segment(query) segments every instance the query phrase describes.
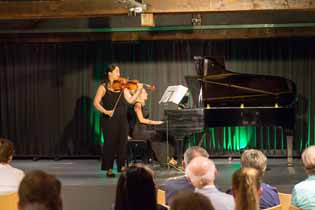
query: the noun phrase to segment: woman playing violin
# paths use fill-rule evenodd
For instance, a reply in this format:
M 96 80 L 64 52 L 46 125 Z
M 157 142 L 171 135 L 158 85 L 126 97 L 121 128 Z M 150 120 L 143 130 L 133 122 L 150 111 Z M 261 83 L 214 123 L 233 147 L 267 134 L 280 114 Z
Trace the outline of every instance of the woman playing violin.
M 94 105 L 96 109 L 102 113 L 101 123 L 104 139 L 101 170 L 107 170 L 107 177 L 114 177 L 115 175 L 112 170 L 115 155 L 118 155 L 118 162 L 117 160 L 118 171 L 123 170 L 127 154 L 128 126 L 127 115 L 127 104 L 133 104 L 141 92 L 143 85 L 140 83 L 137 84 L 137 88 L 132 96 L 129 90 L 123 87 L 117 88 L 112 85 L 118 80 L 120 76 L 120 70 L 118 66 L 114 64 L 110 64 L 107 68 L 105 75 L 105 80 L 98 88 L 94 100 Z

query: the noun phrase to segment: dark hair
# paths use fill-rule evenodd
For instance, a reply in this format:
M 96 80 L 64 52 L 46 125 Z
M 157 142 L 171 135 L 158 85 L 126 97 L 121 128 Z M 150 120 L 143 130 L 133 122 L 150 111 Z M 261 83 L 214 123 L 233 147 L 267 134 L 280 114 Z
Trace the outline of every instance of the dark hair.
M 143 166 L 136 165 L 128 168 L 128 170 L 124 173 L 122 173 L 119 179 L 116 191 L 115 210 L 157 210 L 156 191 L 155 186 L 152 174 Z
M 125 209 L 127 210 L 127 198 L 126 181 L 126 173 L 122 172 L 120 176 L 117 185 L 116 192 L 115 205 L 115 209 L 113 210 L 121 210 Z
M 109 64 L 106 69 L 104 76 L 104 77 L 107 82 L 108 78 L 108 73 L 109 73 L 115 70 L 118 66 L 117 64 Z
M 183 191 L 178 193 L 172 198 L 171 205 L 171 209 L 174 210 L 192 210 L 190 209 L 199 210 L 214 210 L 214 208 L 209 199 L 205 196 L 199 193 L 197 193 L 189 191 Z
M 23 208 L 23 210 L 49 210 L 45 205 L 37 203 L 32 203 L 25 205 Z
M 8 163 L 10 159 L 11 156 L 13 155 L 14 149 L 13 143 L 7 139 L 1 138 L 0 139 L 0 163 Z
M 60 181 L 53 176 L 48 174 L 43 171 L 37 170 L 35 171 L 28 172 L 22 180 L 20 184 L 18 192 L 19 198 L 19 209 L 22 210 L 28 209 L 30 205 L 40 205 L 44 206 L 48 210 L 62 210 L 61 189 L 61 185 Z

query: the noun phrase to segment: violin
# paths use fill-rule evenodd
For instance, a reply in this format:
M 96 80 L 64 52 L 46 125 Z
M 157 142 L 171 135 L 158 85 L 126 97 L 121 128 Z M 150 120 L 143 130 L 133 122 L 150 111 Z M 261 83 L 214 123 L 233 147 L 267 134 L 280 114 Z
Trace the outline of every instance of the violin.
M 136 90 L 138 87 L 139 80 L 129 80 L 123 77 L 120 77 L 116 80 L 114 80 L 112 86 L 111 84 L 111 88 L 115 91 L 118 91 L 126 88 L 130 90 Z M 143 84 L 147 89 L 152 91 L 156 89 L 157 88 L 153 85 L 151 85 L 143 83 Z

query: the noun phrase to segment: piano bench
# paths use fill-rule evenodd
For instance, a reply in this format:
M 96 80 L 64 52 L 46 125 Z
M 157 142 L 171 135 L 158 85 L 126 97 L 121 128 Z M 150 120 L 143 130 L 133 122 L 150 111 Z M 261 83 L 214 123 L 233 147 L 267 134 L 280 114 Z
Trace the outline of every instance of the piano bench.
M 149 148 L 146 140 L 133 139 L 129 139 L 127 143 L 127 149 L 128 153 L 127 162 L 127 166 L 128 166 L 130 161 L 133 161 L 133 163 L 137 163 L 139 160 L 139 162 L 148 163 L 150 158 L 151 158 L 149 152 Z

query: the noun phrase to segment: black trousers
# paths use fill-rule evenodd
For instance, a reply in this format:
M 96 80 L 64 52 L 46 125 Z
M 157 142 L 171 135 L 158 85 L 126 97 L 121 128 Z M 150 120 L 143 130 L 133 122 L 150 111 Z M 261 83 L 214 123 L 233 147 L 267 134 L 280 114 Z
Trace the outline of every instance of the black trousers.
M 122 166 L 124 166 L 126 161 L 127 155 L 127 151 L 128 129 L 128 123 L 125 115 L 120 117 L 114 115 L 113 118 L 109 118 L 103 117 L 102 120 L 102 127 L 104 139 L 103 149 L 102 156 L 102 163 L 101 170 L 107 170 L 112 169 L 115 157 L 116 156 L 118 157 L 117 164 L 119 172 Z

